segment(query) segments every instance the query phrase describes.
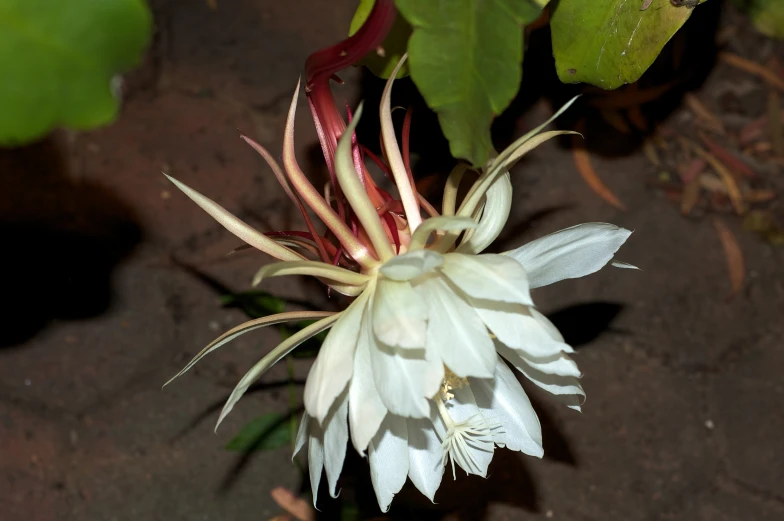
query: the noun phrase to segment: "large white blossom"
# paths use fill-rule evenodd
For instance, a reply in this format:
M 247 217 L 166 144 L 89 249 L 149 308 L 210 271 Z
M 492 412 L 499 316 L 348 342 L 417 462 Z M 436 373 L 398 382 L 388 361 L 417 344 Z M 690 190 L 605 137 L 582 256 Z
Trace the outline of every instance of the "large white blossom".
M 309 231 L 307 238 L 261 234 L 212 201 L 176 180 L 172 181 L 219 222 L 250 245 L 281 260 L 261 268 L 253 282 L 276 276 L 307 275 L 317 277 L 336 291 L 356 298 L 340 313 L 290 312 L 250 321 L 222 335 L 195 357 L 177 376 L 215 349 L 252 329 L 292 320 L 318 319 L 284 341 L 249 370 L 232 393 L 221 414 L 219 424 L 247 389 L 271 366 L 311 336 L 330 329 L 305 384 L 305 412 L 299 431 L 295 453 L 307 444 L 314 502 L 324 469 L 330 492 L 334 497 L 349 441 L 360 454 L 367 455 L 380 508 L 385 511 L 407 478 L 432 501 L 446 469 L 485 476 L 496 445 L 538 457 L 543 454 L 540 424 L 527 396 L 507 362 L 537 386 L 561 398 L 569 407 L 579 410 L 584 394 L 578 380 L 580 372 L 569 355 L 573 350 L 532 301 L 530 289 L 596 272 L 609 262 L 631 232 L 610 224 L 589 223 L 562 230 L 502 254 L 481 253 L 498 237 L 510 213 L 512 195 L 509 168 L 528 151 L 544 141 L 565 132 L 541 132 L 546 123 L 520 139 L 485 167 L 460 202 L 457 193 L 467 169 L 459 166 L 447 180 L 440 215 L 417 192 L 397 145 L 390 115 L 391 79 L 382 97 L 381 116 L 384 153 L 399 193 L 399 208 L 393 212 L 370 177 L 350 139 L 361 114 L 361 106 L 338 143 L 335 159 L 336 180 L 349 212 L 341 217 L 331 196 L 322 197 L 306 179 L 293 154 L 293 126 L 297 97 L 291 103 L 284 143 L 284 169 L 259 145 L 249 141 L 267 160 L 290 198 L 302 209 L 303 203 L 322 219 L 338 243 L 334 245 L 316 233 L 304 209 Z M 345 215 L 356 216 L 351 228 Z

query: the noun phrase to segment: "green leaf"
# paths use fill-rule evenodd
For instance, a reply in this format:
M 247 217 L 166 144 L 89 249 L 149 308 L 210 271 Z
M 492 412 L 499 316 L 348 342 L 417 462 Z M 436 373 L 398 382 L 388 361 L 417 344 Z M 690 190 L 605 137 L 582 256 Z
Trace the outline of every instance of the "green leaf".
M 653 62 L 664 46 L 690 16 L 693 8 L 687 5 L 676 6 L 669 0 L 653 0 L 645 10 L 641 10 L 642 0 L 557 0 L 552 3 L 550 20 L 553 48 L 558 76 L 563 83 L 585 82 L 609 90 L 637 81 Z
M 240 293 L 224 295 L 220 298 L 222 306 L 238 307 L 244 311 L 250 318 L 258 318 L 273 314 L 285 312 L 286 302 L 282 299 L 263 291 L 249 291 Z
M 762 33 L 768 36 L 776 38 L 784 38 L 784 2 L 781 0 L 734 0 L 734 3 L 741 9 L 748 14 L 757 29 Z
M 523 40 L 522 26 L 536 19 L 549 0 L 396 0 L 396 5 L 414 29 L 408 45 L 410 71 L 413 80 L 429 106 L 437 112 L 442 130 L 449 141 L 452 156 L 469 160 L 475 166 L 483 166 L 493 150 L 490 135 L 490 125 L 494 116 L 502 112 L 512 100 L 519 87 L 522 74 Z
M 385 79 L 389 77 L 395 67 L 406 51 L 407 44 L 413 29 L 404 18 L 398 15 L 383 42 L 381 46 L 383 53 L 379 55 L 378 51 L 371 52 L 362 59 L 358 64 L 368 67 L 375 75 Z M 361 0 L 350 25 L 349 36 L 355 34 L 366 20 L 374 4 L 374 0 Z M 407 65 L 403 64 L 396 78 L 402 78 L 409 74 Z
M 0 66 L 3 76 L 0 86 L 0 144 L 18 144 L 38 138 L 59 125 L 77 129 L 88 129 L 111 122 L 117 115 L 119 102 L 111 86 L 114 76 L 128 70 L 139 63 L 151 31 L 151 15 L 143 0 L 0 0 Z
M 250 422 L 226 445 L 225 449 L 231 451 L 238 451 L 245 452 L 259 450 L 273 450 L 285 446 L 290 443 L 291 422 L 295 421 L 293 415 L 276 413 L 267 413 Z

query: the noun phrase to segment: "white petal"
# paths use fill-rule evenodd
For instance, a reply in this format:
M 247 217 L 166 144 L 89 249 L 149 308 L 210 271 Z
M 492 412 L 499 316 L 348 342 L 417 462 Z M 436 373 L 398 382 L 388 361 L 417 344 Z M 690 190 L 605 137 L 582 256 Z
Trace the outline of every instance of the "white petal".
M 442 453 L 441 442 L 437 430 L 443 438 L 444 430 L 434 406 L 431 406 L 431 418 L 413 419 L 407 419 L 408 441 L 409 477 L 418 490 L 432 501 L 440 485 L 444 471 L 442 463 Z
M 481 255 L 468 255 L 456 253 L 445 254 L 445 263 L 440 269 L 457 287 L 471 297 L 496 301 L 510 302 L 533 306 L 529 291 L 528 279 L 525 269 L 518 263 L 509 258 L 502 255 L 487 254 Z
M 398 493 L 404 484 L 409 470 L 408 449 L 408 436 L 405 418 L 389 414 L 385 419 L 369 447 L 369 461 L 371 472 L 371 478 L 381 512 L 387 512 L 391 503 L 393 496 Z
M 302 416 L 299 426 L 296 438 L 294 450 L 292 456 L 292 461 L 295 458 L 304 445 L 308 438 L 308 426 L 310 422 L 310 418 L 306 412 Z
M 484 324 L 475 311 L 440 277 L 433 277 L 416 287 L 420 294 L 427 300 L 429 308 L 429 319 L 427 327 L 427 349 L 434 352 L 452 372 L 461 377 L 472 376 L 489 378 L 493 375 L 496 356 L 493 343 Z
M 541 458 L 543 454 L 541 425 L 529 399 L 515 376 L 502 359 L 497 357 L 496 371 L 493 379 L 470 379 L 471 385 L 477 404 L 488 421 L 501 423 L 503 429 L 495 429 L 494 434 L 494 441 L 501 446 L 533 456 Z
M 400 281 L 408 281 L 429 272 L 442 265 L 444 260 L 442 255 L 432 250 L 416 250 L 394 257 L 388 261 L 379 269 L 380 273 L 391 280 Z
M 309 425 L 310 434 L 308 448 L 308 455 L 309 473 L 312 491 L 314 508 L 316 505 L 319 486 L 324 465 L 324 454 L 322 436 L 323 438 L 323 432 L 319 426 L 315 419 L 310 419 L 310 427 Z
M 353 359 L 361 322 L 369 296 L 365 292 L 361 295 L 346 309 L 335 323 L 329 332 L 308 375 L 304 392 L 304 402 L 308 414 L 315 418 L 322 424 L 335 399 L 343 390 L 351 378 L 354 366 Z
M 597 271 L 607 264 L 632 232 L 608 223 L 587 223 L 565 229 L 540 238 L 504 254 L 520 262 L 528 273 L 531 288 L 536 288 L 566 279 L 582 277 Z
M 582 375 L 576 363 L 567 355 L 562 353 L 548 357 L 534 358 L 527 355 L 527 353 L 518 351 L 518 352 L 530 367 L 546 374 L 561 376 L 568 376 L 580 378 Z
M 496 419 L 484 417 L 476 403 L 473 393 L 469 385 L 465 385 L 460 388 L 454 388 L 450 391 L 454 394 L 454 399 L 447 401 L 447 409 L 452 419 L 456 424 L 474 419 L 473 423 L 483 424 L 490 428 L 490 434 L 502 427 L 494 424 L 500 423 Z M 494 454 L 494 446 L 492 437 L 488 438 L 474 437 L 467 446 L 477 466 L 473 468 L 464 464 L 460 466 L 468 473 L 476 474 L 482 477 L 486 477 L 488 467 Z
M 348 400 L 348 392 L 344 392 L 342 396 L 336 401 L 333 411 L 327 418 L 325 422 L 324 435 L 324 450 L 325 466 L 330 494 L 333 498 L 337 497 L 336 486 L 345 458 L 346 449 L 349 435 L 347 422 Z
M 559 400 L 570 408 L 580 411 L 585 398 L 585 394 L 577 378 L 573 376 L 562 376 L 554 374 L 547 374 L 532 367 L 527 360 L 516 351 L 500 344 L 496 342 L 496 347 L 500 355 L 510 362 L 514 367 L 525 375 L 532 383 L 556 396 Z
M 398 282 L 381 277 L 378 281 L 373 302 L 371 317 L 373 331 L 380 342 L 395 347 L 424 349 L 426 339 L 427 307 L 408 281 Z
M 383 403 L 390 412 L 400 416 L 420 418 L 429 415 L 429 399 L 438 392 L 444 375 L 443 365 L 439 359 L 426 359 L 424 349 L 420 350 L 395 348 L 378 343 L 373 334 L 367 334 L 367 339 L 374 382 Z
M 543 357 L 552 356 L 562 352 L 573 352 L 572 347 L 552 336 L 558 333 L 556 329 L 548 327 L 549 321 L 545 323 L 541 322 L 535 309 L 515 304 L 483 301 L 475 299 L 469 299 L 469 303 L 487 326 L 500 342 L 510 347 L 522 350 L 534 357 Z
M 498 237 L 506 223 L 510 214 L 512 198 L 512 186 L 509 171 L 497 178 L 486 192 L 486 199 L 478 226 L 466 241 L 462 242 L 455 250 L 459 253 L 467 253 L 476 254 L 480 253 Z
M 349 416 L 352 444 L 362 456 L 370 441 L 377 431 L 387 412 L 374 383 L 369 348 L 367 341 L 369 334 L 367 321 L 364 321 L 360 333 L 360 339 L 355 356 L 354 365 L 354 375 L 351 382 L 349 392 Z

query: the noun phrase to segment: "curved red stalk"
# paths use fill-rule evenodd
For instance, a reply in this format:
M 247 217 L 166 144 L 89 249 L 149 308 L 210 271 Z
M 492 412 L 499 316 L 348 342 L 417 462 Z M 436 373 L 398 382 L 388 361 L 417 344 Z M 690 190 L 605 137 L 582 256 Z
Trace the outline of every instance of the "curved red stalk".
M 342 219 L 346 219 L 345 204 L 334 171 L 334 158 L 338 140 L 345 129 L 345 123 L 340 115 L 330 89 L 330 81 L 337 72 L 358 61 L 365 55 L 378 47 L 386 36 L 394 21 L 396 14 L 393 0 L 377 0 L 363 26 L 352 36 L 337 44 L 318 51 L 309 56 L 306 62 L 306 91 L 322 149 L 324 154 L 334 191 L 338 214 Z

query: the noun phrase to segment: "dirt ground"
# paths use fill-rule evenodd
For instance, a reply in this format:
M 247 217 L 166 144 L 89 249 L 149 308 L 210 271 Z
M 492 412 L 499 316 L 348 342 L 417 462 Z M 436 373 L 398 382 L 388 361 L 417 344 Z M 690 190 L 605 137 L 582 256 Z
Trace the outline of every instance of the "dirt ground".
M 143 68 L 127 77 L 125 106 L 116 125 L 78 135 L 63 133 L 23 149 L 1 152 L 0 221 L 6 240 L 1 261 L 7 307 L 0 339 L 0 518 L 6 521 L 264 521 L 285 513 L 270 497 L 269 490 L 281 485 L 309 499 L 309 486 L 286 449 L 241 454 L 223 448 L 246 423 L 265 411 L 287 411 L 284 364 L 275 367 L 213 434 L 218 410 L 243 372 L 279 339 L 275 331 L 251 333 L 214 353 L 189 374 L 162 391 L 161 385 L 213 337 L 245 319 L 242 311 L 221 307 L 219 286 L 241 292 L 264 258 L 255 254 L 225 257 L 239 242 L 173 188 L 159 172 L 171 173 L 264 230 L 285 229 L 299 224 L 272 174 L 238 137 L 238 129 L 279 151 L 285 110 L 308 53 L 342 38 L 356 2 L 218 0 L 214 11 L 202 0 L 154 0 L 158 34 Z M 398 519 L 575 520 L 758 521 L 784 519 L 784 382 L 780 376 L 784 361 L 784 250 L 744 229 L 741 218 L 709 204 L 684 217 L 660 171 L 633 142 L 588 124 L 593 166 L 628 209 L 622 212 L 601 200 L 582 180 L 564 143 L 547 143 L 513 171 L 516 200 L 508 228 L 497 248 L 508 248 L 550 232 L 588 220 L 610 222 L 635 230 L 620 258 L 642 268 L 640 272 L 613 269 L 539 290 L 533 297 L 576 347 L 588 397 L 582 414 L 561 407 L 530 389 L 544 428 L 545 458 L 539 460 L 500 450 L 486 480 L 464 476 L 443 485 L 434 507 L 407 488 L 396 499 L 388 516 Z M 770 89 L 760 79 L 700 54 L 706 75 L 687 86 L 732 129 L 764 114 Z M 784 49 L 757 36 L 742 17 L 713 0 L 694 24 L 699 41 L 711 41 L 725 29 L 724 50 L 761 62 Z M 552 114 L 550 101 L 538 98 L 552 69 L 544 53 L 526 62 L 526 91 L 495 129 L 501 142 Z M 322 519 L 336 519 L 356 505 L 362 519 L 377 517 L 365 462 L 356 457 L 347 463 L 340 500 L 321 497 Z M 743 253 L 746 274 L 742 289 L 733 299 L 724 251 L 716 231 L 716 217 L 731 230 Z M 304 99 L 300 99 L 297 131 L 298 153 L 305 167 L 317 170 L 313 125 Z M 337 96 L 339 102 L 377 95 L 377 84 L 352 69 Z M 691 135 L 695 118 L 677 99 L 663 124 L 673 133 Z M 781 163 L 750 162 L 765 188 L 784 194 Z M 313 288 L 293 279 L 270 282 L 264 289 L 290 299 L 313 297 Z M 421 140 L 418 155 L 443 154 L 443 142 Z M 295 361 L 299 393 L 310 361 Z M 782 205 L 774 199 L 763 208 L 781 217 Z

